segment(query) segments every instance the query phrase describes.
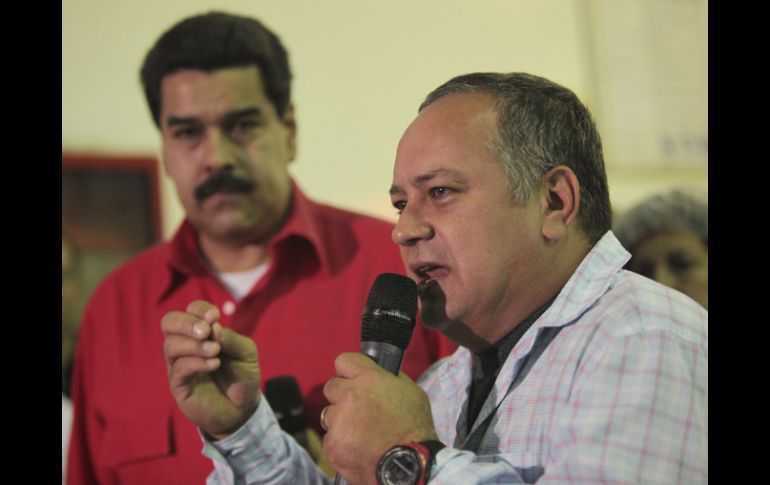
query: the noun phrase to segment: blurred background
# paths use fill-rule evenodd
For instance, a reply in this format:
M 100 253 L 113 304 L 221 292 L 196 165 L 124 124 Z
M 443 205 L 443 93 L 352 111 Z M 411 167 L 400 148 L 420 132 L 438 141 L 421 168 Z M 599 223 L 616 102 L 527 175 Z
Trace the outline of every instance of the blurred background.
M 215 9 L 256 16 L 279 35 L 289 51 L 295 77 L 293 97 L 297 113 L 299 154 L 290 171 L 306 193 L 320 201 L 395 220 L 388 194 L 396 145 L 427 92 L 455 75 L 475 71 L 524 71 L 546 77 L 572 89 L 592 110 L 603 138 L 613 207 L 621 212 L 649 195 L 674 187 L 686 187 L 707 195 L 708 169 L 707 35 L 708 5 L 706 0 L 492 0 L 477 3 L 464 0 L 390 0 L 386 2 L 343 0 L 163 0 L 62 0 L 63 295 L 66 244 L 77 247 L 77 266 L 68 255 L 67 275 L 80 275 L 79 299 L 66 311 L 75 317 L 96 281 L 117 263 L 152 242 L 171 235 L 183 216 L 173 188 L 156 162 L 160 142 L 141 91 L 138 71 L 147 50 L 162 32 L 183 17 Z

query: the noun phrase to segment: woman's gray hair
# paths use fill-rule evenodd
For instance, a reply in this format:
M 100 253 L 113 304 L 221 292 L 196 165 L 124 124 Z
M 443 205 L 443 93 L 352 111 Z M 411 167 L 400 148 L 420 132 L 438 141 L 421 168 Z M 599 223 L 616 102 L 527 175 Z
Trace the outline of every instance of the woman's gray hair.
M 682 190 L 677 189 L 668 193 L 652 196 L 617 217 L 614 226 L 613 231 L 626 249 L 633 252 L 637 244 L 645 238 L 656 234 L 685 231 L 694 231 L 708 248 L 708 207 L 707 202 L 694 195 L 689 194 Z

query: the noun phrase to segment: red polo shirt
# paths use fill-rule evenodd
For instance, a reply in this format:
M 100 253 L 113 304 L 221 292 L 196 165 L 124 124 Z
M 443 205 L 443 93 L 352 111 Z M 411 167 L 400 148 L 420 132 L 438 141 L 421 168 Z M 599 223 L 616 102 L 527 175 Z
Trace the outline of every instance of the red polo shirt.
M 317 428 L 321 408 L 327 404 L 322 392 L 323 384 L 334 375 L 334 359 L 339 353 L 359 350 L 361 313 L 372 282 L 382 272 L 404 273 L 397 247 L 391 242 L 391 225 L 383 221 L 312 202 L 293 183 L 292 204 L 287 222 L 269 244 L 271 262 L 268 271 L 244 299 L 236 302 L 220 282 L 210 274 L 200 256 L 195 228 L 186 220 L 172 240 L 141 253 L 110 274 L 95 291 L 85 311 L 76 352 L 72 390 L 74 418 L 67 473 L 68 483 L 135 484 L 202 484 L 212 468 L 209 460 L 201 455 L 202 444 L 195 427 L 179 411 L 168 388 L 160 320 L 166 312 L 183 310 L 192 300 L 204 299 L 220 307 L 222 324 L 254 339 L 258 347 L 263 383 L 277 375 L 294 375 L 305 398 L 308 422 Z M 443 336 L 418 324 L 405 355 L 403 371 L 415 380 L 433 361 L 452 352 L 456 347 Z

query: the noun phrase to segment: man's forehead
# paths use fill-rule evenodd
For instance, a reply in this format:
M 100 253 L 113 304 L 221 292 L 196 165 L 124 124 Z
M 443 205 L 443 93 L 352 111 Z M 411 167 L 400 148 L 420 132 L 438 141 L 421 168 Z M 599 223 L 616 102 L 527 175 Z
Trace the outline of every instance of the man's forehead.
M 222 115 L 247 109 L 257 109 L 263 113 L 273 108 L 261 82 L 261 77 L 255 65 L 225 68 L 209 71 L 197 69 L 182 69 L 166 75 L 162 80 L 161 117 L 166 118 L 170 116 L 182 117 L 199 116 L 198 110 L 216 109 L 225 111 Z
M 486 93 L 472 92 L 468 93 L 454 93 L 438 99 L 432 104 L 423 109 L 406 129 L 398 145 L 396 156 L 396 165 L 406 154 L 411 158 L 417 155 L 428 156 L 449 150 L 474 151 L 483 150 L 496 136 L 497 116 L 492 96 Z
M 188 74 L 203 76 L 247 76 L 257 78 L 261 83 L 263 78 L 261 71 L 256 64 L 243 64 L 241 65 L 233 65 L 210 68 L 192 67 L 194 66 L 186 67 L 182 66 L 172 70 L 163 75 L 161 79 L 161 84 L 169 78 L 187 73 Z
M 493 96 L 483 92 L 452 93 L 440 98 L 423 109 L 407 128 L 402 137 L 402 142 L 411 138 L 416 138 L 419 143 L 424 143 L 426 138 L 439 142 L 443 136 L 447 141 L 456 140 L 460 137 L 464 140 L 468 138 L 494 134 L 497 122 L 497 114 Z
M 240 92 L 259 95 L 261 98 L 266 96 L 261 74 L 256 66 L 239 66 L 211 70 L 193 69 L 179 69 L 165 75 L 161 81 L 161 94 L 163 98 L 172 95 L 179 95 L 181 90 L 191 90 L 199 86 L 203 91 L 195 94 L 204 94 L 214 88 L 218 88 L 227 92 Z
M 440 113 L 442 117 L 459 121 L 462 120 L 473 120 L 479 117 L 483 117 L 496 116 L 495 106 L 497 99 L 495 95 L 489 92 L 477 90 L 475 91 L 456 92 L 447 94 L 438 98 L 422 109 L 418 115 L 417 119 L 423 116 L 436 116 Z

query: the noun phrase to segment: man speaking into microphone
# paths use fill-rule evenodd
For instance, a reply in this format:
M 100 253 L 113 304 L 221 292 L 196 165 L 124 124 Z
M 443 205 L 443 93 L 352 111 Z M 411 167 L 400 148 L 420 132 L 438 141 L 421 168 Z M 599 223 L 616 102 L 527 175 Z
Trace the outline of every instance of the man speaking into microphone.
M 439 330 L 461 346 L 453 355 L 431 366 L 416 384 L 403 374 L 394 375 L 360 352 L 343 353 L 333 362 L 337 373 L 323 388 L 330 403 L 321 414 L 324 452 L 340 475 L 351 484 L 600 483 L 708 483 L 708 312 L 685 295 L 622 269 L 630 256 L 610 231 L 611 211 L 600 138 L 589 112 L 571 91 L 544 78 L 522 73 L 477 73 L 455 77 L 429 94 L 398 145 L 390 197 L 400 216 L 392 234 L 410 278 L 417 284 L 421 323 Z M 219 326 L 217 308 L 198 301 L 184 314 L 171 314 L 163 319 L 170 387 L 182 411 L 204 431 L 205 452 L 216 464 L 208 483 L 320 483 L 329 481 L 279 428 L 258 390 L 259 368 L 255 343 Z M 213 344 L 202 344 L 213 333 Z

